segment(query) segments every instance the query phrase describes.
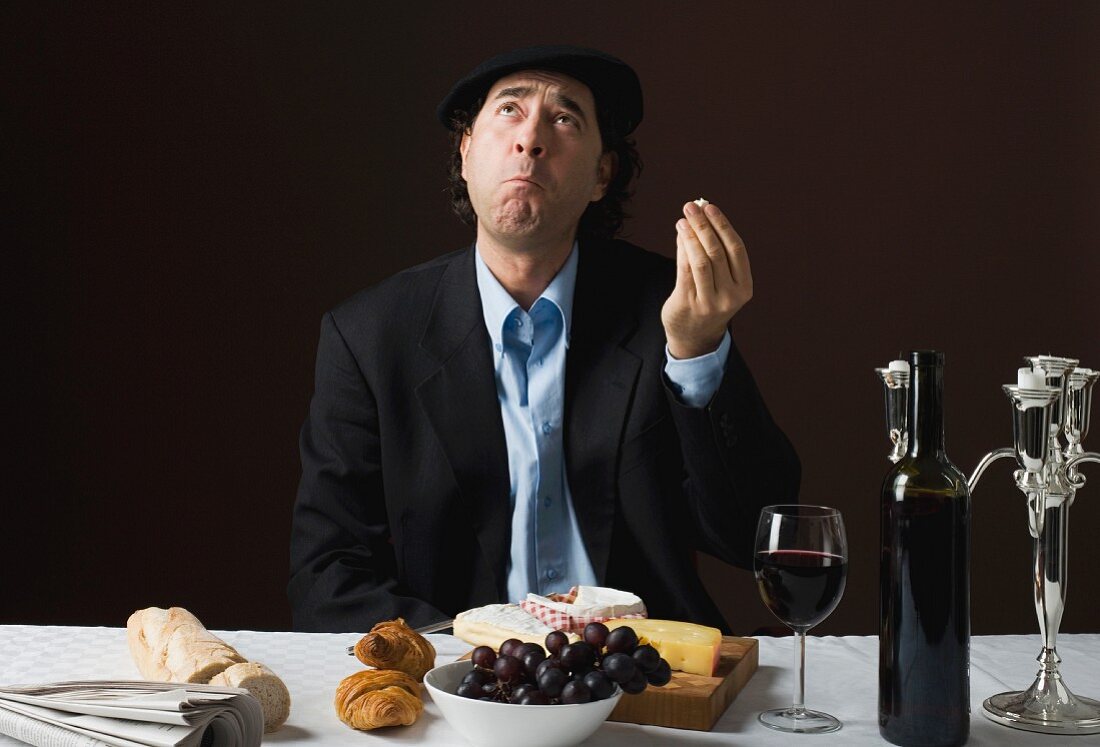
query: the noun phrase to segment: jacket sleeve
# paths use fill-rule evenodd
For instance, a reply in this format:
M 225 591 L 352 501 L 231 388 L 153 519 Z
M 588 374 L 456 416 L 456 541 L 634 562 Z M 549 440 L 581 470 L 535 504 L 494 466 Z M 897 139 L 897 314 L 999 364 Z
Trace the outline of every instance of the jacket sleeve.
M 338 632 L 369 630 L 376 622 L 402 617 L 413 627 L 444 619 L 447 615 L 425 602 L 408 595 L 398 580 L 397 565 L 387 516 L 381 461 L 381 440 L 376 399 L 330 312 L 322 320 L 316 367 L 314 395 L 300 437 L 302 475 L 293 512 L 290 548 L 290 579 L 288 590 L 295 630 Z
M 681 404 L 664 376 L 666 394 L 680 440 L 685 471 L 684 494 L 691 508 L 697 532 L 697 548 L 734 565 L 752 569 L 756 525 L 760 511 L 766 504 L 797 503 L 801 472 L 800 461 L 792 445 L 771 417 L 748 368 L 735 345 L 731 345 L 725 372 L 717 392 L 705 407 L 695 408 Z

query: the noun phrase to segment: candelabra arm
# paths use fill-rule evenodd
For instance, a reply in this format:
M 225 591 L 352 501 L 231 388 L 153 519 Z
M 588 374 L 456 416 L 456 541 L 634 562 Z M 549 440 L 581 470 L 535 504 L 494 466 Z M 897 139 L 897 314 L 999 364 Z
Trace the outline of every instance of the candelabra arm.
M 995 461 L 1001 458 L 1010 457 L 1015 457 L 1016 453 L 1014 448 L 1008 447 L 1004 447 L 993 451 L 985 455 L 978 464 L 968 481 L 968 487 L 971 493 L 973 493 L 984 471 Z
M 1077 472 L 1076 467 L 1079 463 L 1091 462 L 1100 463 L 1100 453 L 1094 452 L 1085 452 L 1072 457 L 1064 463 L 1064 471 L 1065 479 L 1073 490 L 1077 490 L 1084 486 L 1085 482 L 1085 477 Z
M 1100 453 L 1094 452 L 1085 452 L 1075 456 L 1066 461 L 1065 466 L 1067 470 L 1074 468 L 1078 463 L 1089 462 L 1093 462 L 1100 463 Z

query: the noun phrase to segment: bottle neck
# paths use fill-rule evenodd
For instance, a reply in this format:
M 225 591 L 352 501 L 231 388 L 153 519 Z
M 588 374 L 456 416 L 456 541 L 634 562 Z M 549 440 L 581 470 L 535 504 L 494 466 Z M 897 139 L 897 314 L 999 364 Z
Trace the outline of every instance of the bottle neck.
M 943 363 L 921 363 L 912 366 L 909 393 L 908 424 L 908 452 L 910 456 L 932 455 L 937 456 L 945 454 L 943 418 Z

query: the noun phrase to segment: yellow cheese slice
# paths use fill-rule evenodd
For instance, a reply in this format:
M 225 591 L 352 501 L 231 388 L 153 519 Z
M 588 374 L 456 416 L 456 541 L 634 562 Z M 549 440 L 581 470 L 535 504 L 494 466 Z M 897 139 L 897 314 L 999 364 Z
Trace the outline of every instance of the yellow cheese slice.
M 720 629 L 691 623 L 654 619 L 613 619 L 605 623 L 609 629 L 625 626 L 632 628 L 638 636 L 656 648 L 672 669 L 712 677 L 719 663 L 722 635 Z

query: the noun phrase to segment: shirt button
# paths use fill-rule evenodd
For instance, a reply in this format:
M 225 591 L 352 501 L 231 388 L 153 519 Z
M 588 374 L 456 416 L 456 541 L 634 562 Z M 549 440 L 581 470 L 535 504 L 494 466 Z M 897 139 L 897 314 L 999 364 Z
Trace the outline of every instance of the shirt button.
M 544 507 L 550 507 L 551 503 L 551 497 L 549 496 L 545 496 L 543 501 Z
M 542 432 L 547 435 L 551 433 L 552 427 L 549 422 L 544 422 L 542 425 Z
M 557 573 L 554 569 L 549 569 L 546 574 L 547 578 L 551 580 L 555 579 L 556 578 L 558 574 Z
M 500 343 L 496 343 L 498 344 L 495 344 L 495 350 L 499 352 L 502 351 L 502 346 Z
M 519 327 L 523 326 L 523 322 L 521 318 L 515 316 L 514 321 L 514 326 Z

